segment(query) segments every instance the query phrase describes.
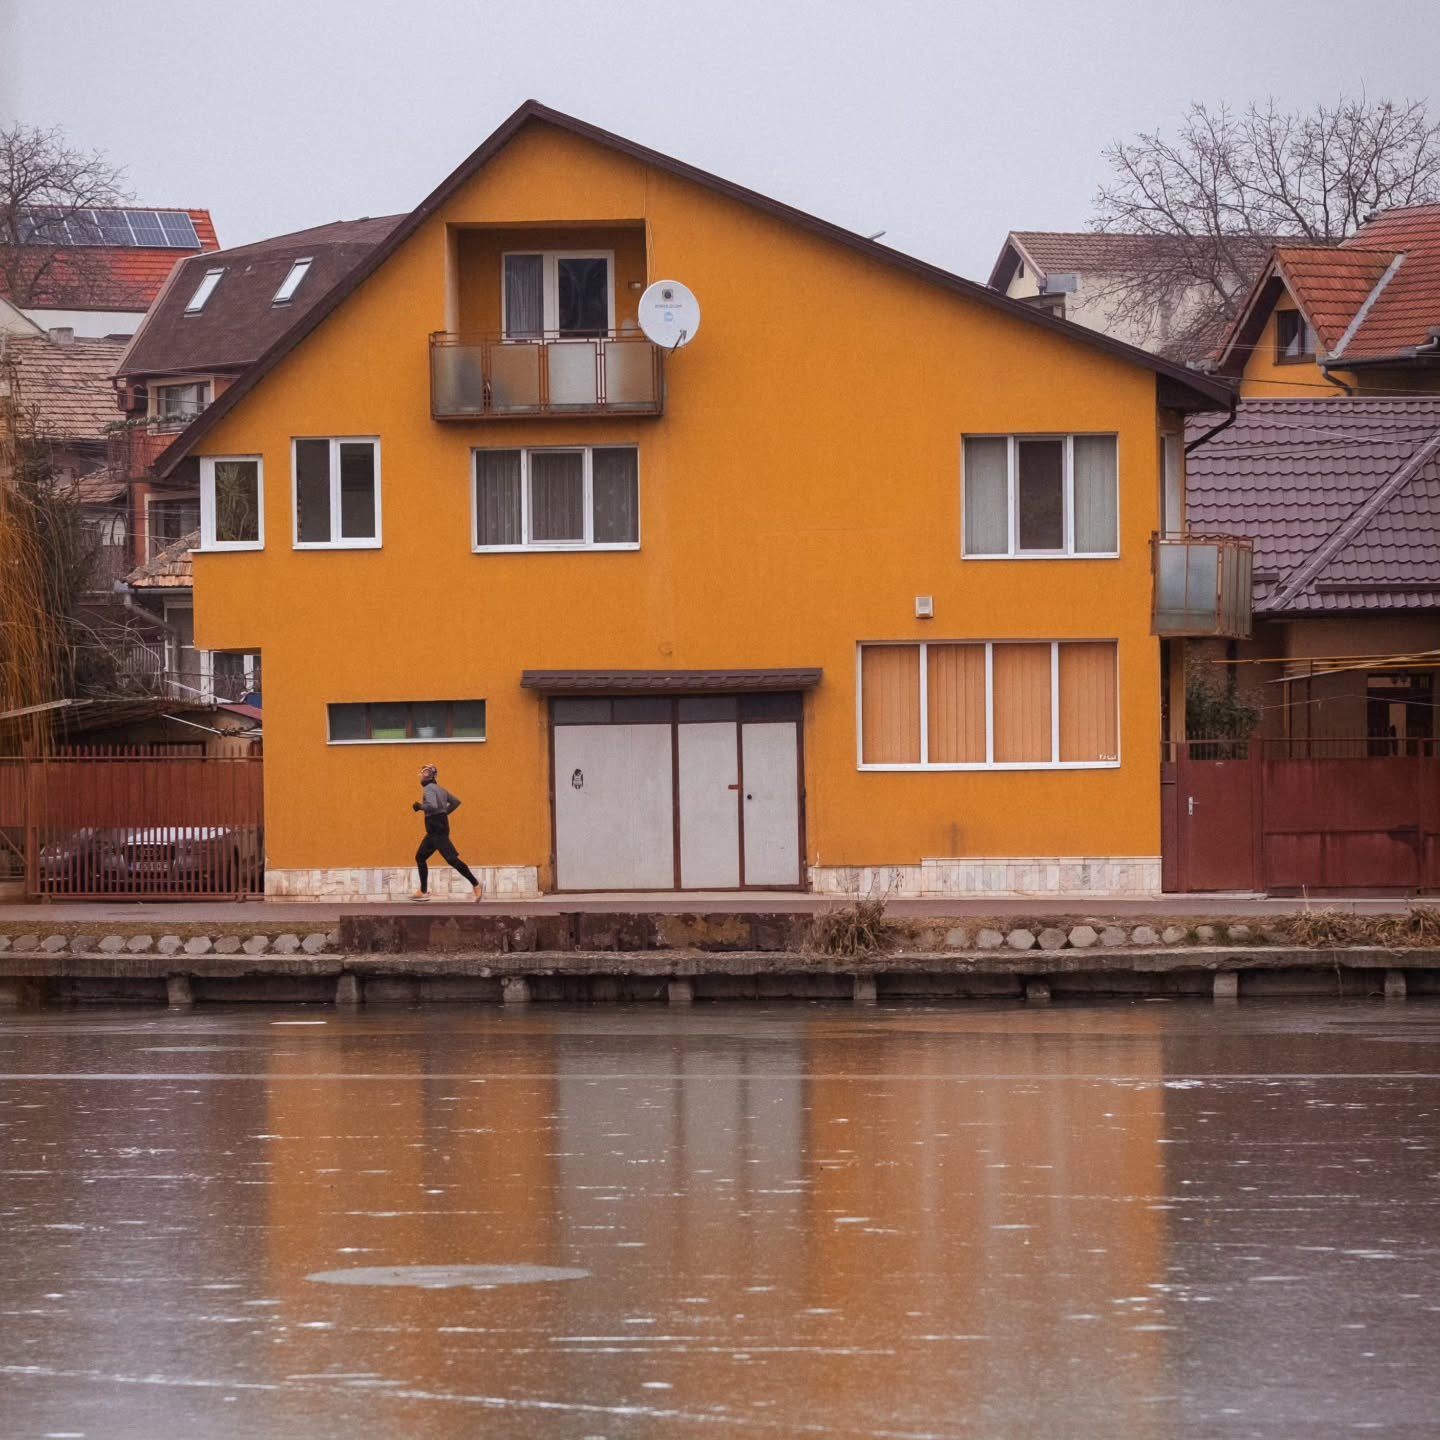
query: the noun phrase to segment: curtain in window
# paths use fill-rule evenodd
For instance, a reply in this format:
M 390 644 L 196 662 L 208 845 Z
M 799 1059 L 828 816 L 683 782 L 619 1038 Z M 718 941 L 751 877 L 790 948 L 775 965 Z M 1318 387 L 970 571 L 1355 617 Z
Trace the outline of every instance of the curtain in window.
M 1008 442 L 1002 438 L 972 438 L 964 442 L 964 522 L 963 551 L 969 555 L 1005 554 L 1008 549 Z
M 224 543 L 257 542 L 259 538 L 258 467 L 255 461 L 216 461 L 214 472 L 215 540 Z
M 478 546 L 517 545 L 522 544 L 521 513 L 521 452 L 517 450 L 481 451 L 476 453 L 476 542 Z
M 295 447 L 297 535 L 300 542 L 328 542 L 331 538 L 330 519 L 329 446 L 328 440 L 305 439 L 297 441 Z
M 1112 436 L 1075 436 L 1073 442 L 1074 470 L 1074 540 L 1076 553 L 1109 553 L 1118 551 L 1116 439 Z
M 622 448 L 595 449 L 592 454 L 593 539 L 596 544 L 634 543 L 638 541 L 638 480 L 635 450 Z
M 542 337 L 544 325 L 543 303 L 544 289 L 543 276 L 544 262 L 541 254 L 506 255 L 504 262 L 505 337 L 509 339 Z
M 1076 762 L 1108 761 L 1118 759 L 1117 717 L 1116 645 L 1112 642 L 1063 643 L 1059 650 L 1060 760 Z
M 341 516 L 340 535 L 344 538 L 375 538 L 376 532 L 375 450 L 371 443 L 341 443 L 340 448 L 340 508 Z
M 986 759 L 985 714 L 985 651 L 983 645 L 932 644 L 927 647 L 928 762 L 936 764 L 984 763 Z
M 583 454 L 574 451 L 538 452 L 529 455 L 530 485 L 530 541 L 535 542 L 582 542 L 584 538 L 584 515 Z
M 1051 729 L 1051 648 L 1049 644 L 995 644 L 993 648 L 993 722 L 994 760 L 998 763 L 1048 763 L 1052 760 Z
M 861 653 L 862 713 L 862 757 L 865 764 L 912 764 L 920 761 L 919 667 L 919 646 L 864 646 Z
M 1065 544 L 1064 504 L 1064 442 L 1060 440 L 1025 440 L 1017 443 L 1017 512 L 1018 548 L 1022 551 L 1062 551 Z

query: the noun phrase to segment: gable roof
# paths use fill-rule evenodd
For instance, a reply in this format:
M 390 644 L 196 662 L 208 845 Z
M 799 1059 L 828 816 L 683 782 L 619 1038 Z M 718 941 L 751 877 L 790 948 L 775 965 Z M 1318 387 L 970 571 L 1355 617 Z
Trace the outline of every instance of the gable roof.
M 1361 247 L 1386 250 L 1403 258 L 1345 343 L 1342 351 L 1345 360 L 1361 362 L 1395 356 L 1409 358 L 1408 352 L 1427 344 L 1435 327 L 1440 327 L 1440 203 L 1380 212 L 1339 248 L 1342 253 Z
M 1042 280 L 1052 274 L 1088 274 L 1121 275 L 1170 255 L 1182 255 L 1195 247 L 1209 244 L 1186 236 L 1125 232 L 1088 232 L 1010 231 L 987 281 L 992 288 L 1005 289 L 1013 277 L 1016 264 L 1023 259 Z M 1261 265 L 1276 237 L 1236 235 L 1227 240 L 1231 259 L 1247 272 Z
M 1440 396 L 1407 399 L 1242 400 L 1234 424 L 1192 452 L 1187 459 L 1187 519 L 1193 532 L 1246 535 L 1255 541 L 1255 608 L 1260 615 L 1440 609 Z
M 534 101 L 528 99 L 304 317 L 273 344 L 247 372 L 182 432 L 156 464 L 156 475 L 167 475 L 200 439 L 242 400 L 277 362 L 294 349 L 527 125 L 544 123 L 721 194 L 947 290 L 1008 314 L 1017 320 L 1110 354 L 1156 374 L 1164 403 L 1179 409 L 1230 409 L 1234 394 L 1225 384 L 1100 333 L 1051 316 L 1028 305 L 806 213 Z
M 178 260 L 197 252 L 194 248 L 87 245 L 61 248 L 41 289 L 27 304 L 26 309 L 72 309 L 146 310 L 159 292 Z M 218 239 L 208 210 L 183 210 L 194 226 L 201 252 L 218 249 Z M 0 296 L 8 296 L 8 288 L 0 277 Z
M 131 379 L 196 371 L 240 370 L 254 362 L 325 295 L 406 217 L 398 215 L 330 223 L 237 247 L 194 255 L 176 266 L 133 338 L 118 368 L 121 375 Z M 199 314 L 187 315 L 184 310 L 207 271 L 223 267 L 224 275 Z M 273 298 L 296 260 L 309 257 L 311 264 L 290 301 L 276 305 Z
M 108 428 L 120 418 L 110 375 L 126 343 L 123 338 L 55 340 L 47 336 L 8 335 L 3 342 L 6 358 L 13 363 L 19 406 L 39 438 L 64 441 L 103 441 Z

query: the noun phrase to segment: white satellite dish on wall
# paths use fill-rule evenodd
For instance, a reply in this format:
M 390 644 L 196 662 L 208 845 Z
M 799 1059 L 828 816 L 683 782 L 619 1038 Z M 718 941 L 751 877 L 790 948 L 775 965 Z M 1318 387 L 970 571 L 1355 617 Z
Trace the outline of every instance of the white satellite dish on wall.
M 641 296 L 638 308 L 638 320 L 641 330 L 653 344 L 673 351 L 694 339 L 700 324 L 700 308 L 695 296 L 683 283 L 673 280 L 659 280 L 650 285 Z

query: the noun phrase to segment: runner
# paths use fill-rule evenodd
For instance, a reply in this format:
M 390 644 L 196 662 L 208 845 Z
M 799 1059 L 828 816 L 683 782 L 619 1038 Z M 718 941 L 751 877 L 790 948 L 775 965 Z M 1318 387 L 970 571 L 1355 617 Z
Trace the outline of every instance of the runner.
M 436 852 L 473 886 L 473 898 L 477 903 L 484 898 L 481 883 L 460 857 L 450 836 L 449 817 L 462 802 L 438 783 L 438 770 L 432 763 L 421 767 L 419 777 L 422 788 L 422 799 L 413 804 L 412 810 L 424 813 L 425 835 L 416 853 L 419 888 L 410 898 L 416 902 L 428 902 L 428 858 Z

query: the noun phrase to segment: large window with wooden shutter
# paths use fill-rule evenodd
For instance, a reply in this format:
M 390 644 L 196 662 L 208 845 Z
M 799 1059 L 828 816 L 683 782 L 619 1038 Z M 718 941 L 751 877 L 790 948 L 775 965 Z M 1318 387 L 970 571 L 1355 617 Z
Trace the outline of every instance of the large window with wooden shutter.
M 956 769 L 1105 768 L 1119 765 L 1117 644 L 1108 641 L 970 641 L 911 643 L 867 643 L 859 646 L 859 764 L 862 769 Z

